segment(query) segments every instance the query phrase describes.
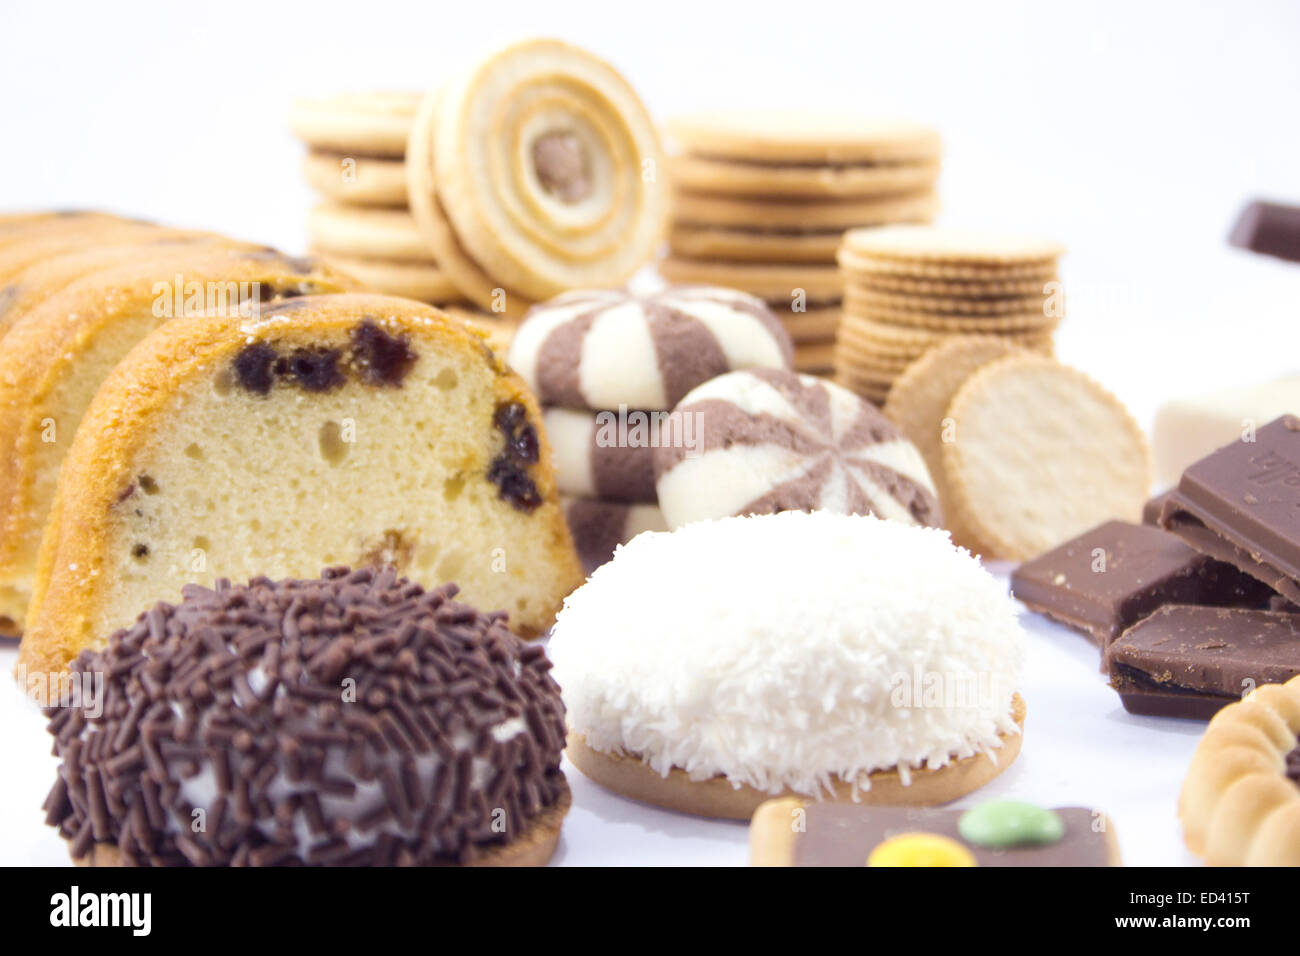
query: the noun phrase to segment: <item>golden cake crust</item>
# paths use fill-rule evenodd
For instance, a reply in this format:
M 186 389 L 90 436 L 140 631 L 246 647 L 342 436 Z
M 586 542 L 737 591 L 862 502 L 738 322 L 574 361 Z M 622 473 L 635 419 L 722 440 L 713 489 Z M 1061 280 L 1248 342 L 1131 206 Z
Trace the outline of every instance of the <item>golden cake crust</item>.
M 1210 722 L 1194 754 L 1179 798 L 1179 813 L 1187 848 L 1213 866 L 1300 866 L 1300 784 L 1286 777 L 1286 758 L 1300 743 L 1300 676 L 1285 683 L 1260 686 L 1246 698 L 1219 711 Z
M 488 346 L 485 335 L 430 306 L 389 296 L 359 293 L 312 296 L 294 300 L 294 307 L 255 320 L 196 318 L 171 319 L 138 344 L 107 378 L 85 416 L 64 462 L 54 506 L 45 530 L 19 662 L 29 672 L 61 671 L 84 649 L 109 636 L 93 632 L 100 594 L 95 582 L 103 570 L 111 526 L 111 507 L 133 479 L 133 460 L 148 439 L 149 427 L 165 414 L 171 397 L 186 383 L 234 357 L 245 345 L 273 335 L 276 343 L 289 347 L 318 345 L 323 338 L 346 335 L 364 315 L 378 315 L 396 323 L 415 340 L 432 345 L 442 354 L 460 354 L 468 361 L 487 362 L 493 372 L 497 401 L 522 403 L 532 423 L 542 420 L 536 401 L 523 382 Z M 533 517 L 551 527 L 554 544 L 548 556 L 563 584 L 548 614 L 552 619 L 565 595 L 584 578 L 558 500 L 548 442 L 539 430 L 539 465 L 533 478 L 543 501 Z M 540 627 L 510 623 L 517 632 L 536 633 L 549 627 L 549 619 Z

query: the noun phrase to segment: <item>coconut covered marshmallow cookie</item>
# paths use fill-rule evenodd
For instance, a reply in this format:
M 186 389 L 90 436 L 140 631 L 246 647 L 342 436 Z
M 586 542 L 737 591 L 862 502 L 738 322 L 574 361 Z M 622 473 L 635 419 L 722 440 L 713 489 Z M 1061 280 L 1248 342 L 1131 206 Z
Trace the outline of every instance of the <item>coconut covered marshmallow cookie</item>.
M 911 524 L 939 526 L 941 517 L 934 483 L 918 450 L 876 408 L 848 390 L 823 379 L 782 370 L 755 369 L 720 376 L 687 393 L 664 425 L 664 435 L 654 453 L 658 500 L 670 527 L 710 518 L 789 511 L 825 510 L 853 514 L 873 514 Z
M 62 670 L 85 647 L 98 646 L 152 602 L 176 599 L 185 583 L 211 584 L 217 577 L 309 577 L 328 565 L 391 566 L 427 587 L 455 581 L 474 605 L 509 612 L 511 627 L 528 636 L 546 631 L 563 597 L 584 578 L 560 506 L 538 409 L 524 385 L 487 346 L 483 335 L 432 308 L 407 300 L 367 293 L 300 297 L 261 310 L 259 318 L 177 317 L 151 333 L 113 370 L 91 403 L 65 460 L 42 546 L 21 654 L 28 671 Z
M 866 516 L 791 512 L 692 524 L 671 533 L 643 533 L 622 548 L 565 602 L 549 647 L 569 715 L 568 757 L 583 773 L 612 790 L 649 803 L 706 816 L 748 819 L 764 800 L 779 795 L 909 806 L 945 803 L 988 782 L 1015 760 L 1025 711 L 1016 689 L 1022 665 L 1023 637 L 1014 602 L 970 554 L 952 546 L 944 532 Z M 646 580 L 671 599 L 645 600 Z
M 594 410 L 626 408 L 637 410 L 670 410 L 691 388 L 731 370 L 750 368 L 789 368 L 793 360 L 793 345 L 778 319 L 760 299 L 730 289 L 686 285 L 642 296 L 621 290 L 584 290 L 563 294 L 532 310 L 512 339 L 508 363 L 524 378 L 543 404 Z
M 93 699 L 72 697 L 46 711 L 61 767 L 45 805 L 47 823 L 58 828 L 76 862 L 102 866 L 541 864 L 552 855 L 570 798 L 559 764 L 564 737 L 563 705 L 542 648 L 521 643 L 504 626 L 503 618 L 454 601 L 454 585 L 428 591 L 388 570 L 335 568 L 315 580 L 251 580 L 247 586 L 187 587 L 180 605 L 157 604 L 97 651 L 83 653 L 73 665 L 71 678 L 99 676 L 103 688 Z

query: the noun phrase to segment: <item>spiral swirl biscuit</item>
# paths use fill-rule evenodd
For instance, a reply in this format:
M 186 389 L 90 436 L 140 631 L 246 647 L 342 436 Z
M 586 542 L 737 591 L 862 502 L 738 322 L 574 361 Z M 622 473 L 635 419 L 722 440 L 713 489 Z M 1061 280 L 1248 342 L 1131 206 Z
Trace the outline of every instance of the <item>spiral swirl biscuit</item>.
M 453 239 L 462 257 L 489 281 L 463 290 L 482 306 L 497 305 L 486 294 L 502 289 L 535 302 L 575 287 L 605 287 L 619 284 L 650 258 L 666 230 L 668 199 L 660 180 L 661 149 L 653 123 L 633 90 L 614 69 L 584 51 L 558 41 L 541 39 L 518 43 L 494 53 L 454 79 L 417 116 L 407 153 L 408 171 L 412 207 L 440 262 L 457 257 L 449 247 Z

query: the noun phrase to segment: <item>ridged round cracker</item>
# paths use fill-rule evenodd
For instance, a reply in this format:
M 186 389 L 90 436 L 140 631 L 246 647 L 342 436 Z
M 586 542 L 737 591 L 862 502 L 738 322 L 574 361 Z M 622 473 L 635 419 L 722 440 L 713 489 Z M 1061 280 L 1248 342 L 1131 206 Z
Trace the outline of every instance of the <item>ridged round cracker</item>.
M 304 177 L 312 188 L 330 200 L 356 205 L 401 208 L 407 206 L 406 175 L 403 161 L 399 159 L 349 156 L 343 153 L 312 151 L 303 160 Z
M 980 298 L 1043 295 L 1046 283 L 1060 281 L 1054 271 L 1042 279 L 1033 278 L 1023 279 L 1014 278 L 981 280 L 977 279 L 928 279 L 887 272 L 859 272 L 846 270 L 846 287 L 897 294 L 945 297 L 969 297 Z
M 761 231 L 753 229 L 714 227 L 675 223 L 669 235 L 668 244 L 674 254 L 684 258 L 713 259 L 784 263 L 804 262 L 833 264 L 842 236 L 842 230 L 817 232 L 781 231 Z
M 297 138 L 314 148 L 373 156 L 400 158 L 404 155 L 408 133 L 420 98 L 418 93 L 394 92 L 345 93 L 331 97 L 300 100 L 292 106 L 289 121 L 290 129 Z
M 1057 275 L 1057 260 L 1026 263 L 955 263 L 868 257 L 841 246 L 837 254 L 837 261 L 848 276 L 870 277 L 879 274 L 913 279 L 970 282 L 982 282 L 1016 280 L 1048 281 Z
M 896 226 L 887 228 L 848 231 L 844 238 L 843 248 L 856 256 L 895 260 L 963 264 L 1037 264 L 1053 262 L 1065 252 L 1063 246 L 1052 240 L 1028 236 L 927 226 Z
M 845 295 L 868 309 L 878 309 L 884 312 L 905 314 L 914 313 L 965 316 L 994 316 L 1014 314 L 1043 313 L 1044 305 L 1051 300 L 1041 290 L 1030 295 L 985 297 L 926 295 L 880 291 L 850 280 L 845 286 Z
M 883 351 L 905 352 L 917 350 L 923 351 L 944 341 L 953 335 L 953 331 L 946 329 L 929 329 L 915 325 L 906 325 L 863 316 L 850 310 L 846 310 L 842 319 L 839 334 L 841 338 L 846 338 L 878 348 Z M 1051 339 L 1052 325 L 1041 327 L 1011 328 L 999 333 L 1005 337 L 1036 343 Z
M 950 505 L 952 494 L 942 456 L 944 425 L 953 397 L 969 377 L 980 368 L 996 360 L 1023 351 L 1014 342 L 991 336 L 958 336 L 950 339 L 927 351 L 907 368 L 894 382 L 884 409 L 885 413 L 918 448 L 935 482 L 948 528 L 955 543 L 978 555 L 990 550 L 961 520 L 958 510 Z
M 796 291 L 803 290 L 805 301 L 822 303 L 839 301 L 842 294 L 842 280 L 838 269 L 832 265 L 801 264 L 795 265 L 740 263 L 686 259 L 669 256 L 658 263 L 658 272 L 671 283 L 709 285 L 736 289 L 763 299 L 790 303 Z
M 768 110 L 706 112 L 675 117 L 664 124 L 668 134 L 689 152 L 699 155 L 741 160 L 759 160 L 795 163 L 830 163 L 875 162 L 939 157 L 943 145 L 936 130 L 909 121 L 810 111 Z
M 932 188 L 939 176 L 940 165 L 937 160 L 872 164 L 822 165 L 782 165 L 770 163 L 720 159 L 697 155 L 683 154 L 668 158 L 668 169 L 672 182 L 685 189 L 706 193 L 732 196 L 829 198 L 838 197 L 871 197 L 910 192 Z
M 944 470 L 951 489 L 951 500 L 961 522 L 990 547 L 993 557 L 1027 561 L 1109 519 L 1139 520 L 1152 480 L 1151 456 L 1144 433 L 1128 411 L 1110 392 L 1082 372 L 1041 355 L 1018 355 L 996 360 L 974 373 L 958 390 L 950 406 L 954 440 L 943 445 Z
M 796 230 L 819 231 L 896 223 L 927 222 L 937 213 L 939 204 L 933 192 L 927 190 L 872 200 L 809 201 L 741 199 L 674 191 L 672 202 L 674 220 L 679 223 L 766 230 Z
M 1001 315 L 960 315 L 949 313 L 899 312 L 862 304 L 858 298 L 849 295 L 843 301 L 843 312 L 855 319 L 893 327 L 942 334 L 1048 334 L 1060 324 L 1060 318 L 1046 316 L 1041 311 Z

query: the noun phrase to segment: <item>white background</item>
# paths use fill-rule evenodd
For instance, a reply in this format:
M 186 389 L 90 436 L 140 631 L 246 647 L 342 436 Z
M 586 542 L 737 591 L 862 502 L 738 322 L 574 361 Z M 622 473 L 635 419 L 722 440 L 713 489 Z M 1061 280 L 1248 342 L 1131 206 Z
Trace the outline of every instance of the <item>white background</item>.
M 689 2 L 366 2 L 48 3 L 6 1 L 0 12 L 0 208 L 95 207 L 225 232 L 302 251 L 309 194 L 298 172 L 301 150 L 286 133 L 286 113 L 293 98 L 344 90 L 429 88 L 461 57 L 504 41 L 536 34 L 555 35 L 591 48 L 622 69 L 658 117 L 695 108 L 768 105 L 885 113 L 929 121 L 945 135 L 944 223 L 1039 232 L 1063 240 L 1069 316 L 1059 335 L 1058 353 L 1113 388 L 1145 424 L 1164 397 L 1260 379 L 1300 367 L 1300 268 L 1228 249 L 1223 240 L 1240 205 L 1258 195 L 1300 203 L 1300 4 L 1292 2 L 1088 3 L 1069 10 L 1047 3 Z M 985 794 L 1007 789 L 1044 803 L 1092 803 L 1113 814 L 1130 863 L 1186 863 L 1172 811 L 1177 787 L 1200 725 L 1126 717 L 1096 673 L 1095 654 L 1083 639 L 1030 619 L 1029 730 L 1022 759 Z M 578 780 L 560 859 L 567 862 L 744 862 L 744 829 L 638 808 Z M 0 862 L 62 862 L 62 851 L 35 811 L 52 776 L 37 718 L 0 681 Z

